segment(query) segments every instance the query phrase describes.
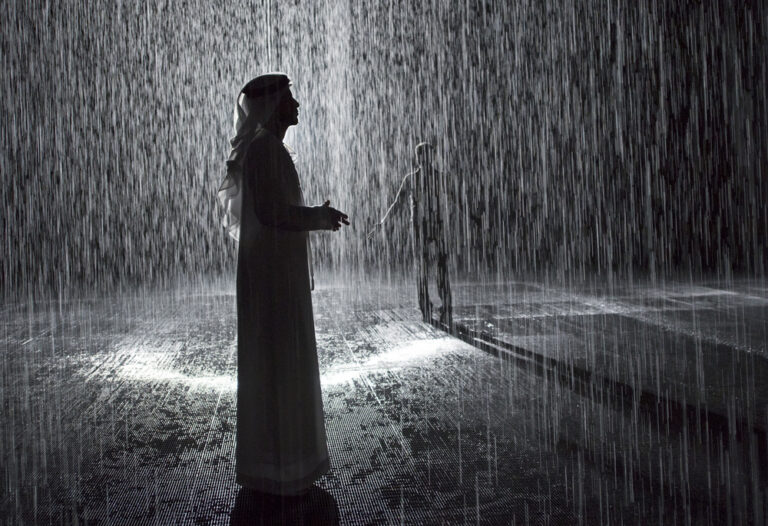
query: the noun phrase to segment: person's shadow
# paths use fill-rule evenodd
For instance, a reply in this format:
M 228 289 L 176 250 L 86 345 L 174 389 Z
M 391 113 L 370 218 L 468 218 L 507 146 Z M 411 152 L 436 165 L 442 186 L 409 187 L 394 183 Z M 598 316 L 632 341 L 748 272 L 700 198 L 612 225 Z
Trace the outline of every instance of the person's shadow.
M 329 493 L 314 484 L 306 497 L 296 498 L 282 498 L 264 494 L 243 487 L 239 490 L 234 507 L 230 515 L 230 526 L 259 525 L 340 525 L 338 508 L 335 498 Z

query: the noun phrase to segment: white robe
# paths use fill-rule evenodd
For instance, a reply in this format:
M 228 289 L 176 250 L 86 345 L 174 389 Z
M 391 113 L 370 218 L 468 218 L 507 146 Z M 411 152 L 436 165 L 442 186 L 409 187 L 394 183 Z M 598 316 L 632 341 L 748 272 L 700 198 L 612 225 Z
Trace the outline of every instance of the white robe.
M 305 207 L 294 164 L 287 150 L 273 133 L 261 130 L 248 148 L 243 168 L 243 199 L 237 271 L 238 367 L 236 456 L 237 483 L 257 490 L 277 494 L 294 494 L 307 488 L 330 468 L 326 440 L 311 298 L 307 243 L 307 231 L 319 228 L 320 207 Z

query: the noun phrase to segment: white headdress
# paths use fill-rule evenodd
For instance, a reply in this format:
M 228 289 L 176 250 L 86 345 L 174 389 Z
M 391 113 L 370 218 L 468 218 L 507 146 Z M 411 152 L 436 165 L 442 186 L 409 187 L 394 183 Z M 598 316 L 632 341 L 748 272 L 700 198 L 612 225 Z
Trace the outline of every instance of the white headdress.
M 258 76 L 247 83 L 238 94 L 234 114 L 234 126 L 235 136 L 230 140 L 231 148 L 230 156 L 226 162 L 227 173 L 216 195 L 225 213 L 222 223 L 226 233 L 235 240 L 239 242 L 239 236 L 242 200 L 242 169 L 247 149 L 255 135 L 269 120 L 290 84 L 288 77 L 284 73 L 276 72 Z

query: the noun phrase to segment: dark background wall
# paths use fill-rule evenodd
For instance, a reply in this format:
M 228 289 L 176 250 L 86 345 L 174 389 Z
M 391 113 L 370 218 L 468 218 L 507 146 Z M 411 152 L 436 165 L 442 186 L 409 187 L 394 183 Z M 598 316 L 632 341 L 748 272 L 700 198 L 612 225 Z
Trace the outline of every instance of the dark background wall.
M 470 275 L 493 269 L 508 275 L 550 273 L 566 276 L 712 274 L 765 275 L 767 223 L 766 10 L 761 3 L 661 2 L 620 5 L 603 2 L 474 2 L 268 3 L 196 2 L 3 3 L 0 167 L 2 171 L 3 293 L 49 292 L 76 287 L 105 289 L 138 283 L 165 283 L 178 277 L 217 275 L 233 271 L 237 246 L 221 234 L 214 195 L 223 174 L 236 92 L 251 76 L 269 70 L 287 71 L 301 104 L 301 122 L 286 139 L 299 153 L 297 166 L 309 201 L 328 199 L 353 217 L 354 227 L 341 235 L 313 235 L 317 262 L 331 268 L 400 268 L 409 264 L 407 213 L 401 215 L 371 243 L 364 242 L 365 232 L 384 211 L 403 175 L 412 168 L 414 145 L 428 139 L 438 147 L 438 165 L 465 206 L 455 210 L 451 231 L 457 269 Z M 466 210 L 479 200 L 487 204 L 483 227 L 477 230 L 467 219 Z

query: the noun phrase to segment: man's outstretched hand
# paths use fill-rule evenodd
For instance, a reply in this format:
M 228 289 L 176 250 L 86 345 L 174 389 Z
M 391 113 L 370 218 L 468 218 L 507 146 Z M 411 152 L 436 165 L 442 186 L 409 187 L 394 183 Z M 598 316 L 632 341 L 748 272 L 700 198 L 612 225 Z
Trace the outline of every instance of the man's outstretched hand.
M 378 231 L 382 224 L 381 222 L 377 223 L 376 223 L 374 227 L 369 231 L 365 238 L 365 241 L 370 241 Z
M 330 206 L 330 201 L 326 200 L 322 205 L 324 216 L 323 229 L 335 231 L 339 230 L 342 224 L 349 225 L 348 216 L 342 212 L 331 207 Z

